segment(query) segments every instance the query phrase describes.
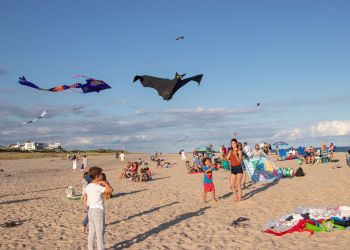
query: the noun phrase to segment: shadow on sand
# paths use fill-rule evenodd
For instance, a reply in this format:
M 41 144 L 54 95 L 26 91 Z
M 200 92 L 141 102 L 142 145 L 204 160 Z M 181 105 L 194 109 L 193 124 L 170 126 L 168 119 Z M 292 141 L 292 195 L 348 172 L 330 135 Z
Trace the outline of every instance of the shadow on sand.
M 198 210 L 199 211 L 185 213 L 178 216 L 174 219 L 168 222 L 163 223 L 156 227 L 151 229 L 148 231 L 140 234 L 128 240 L 123 241 L 115 244 L 112 248 L 113 249 L 121 249 L 128 248 L 137 243 L 141 242 L 145 240 L 149 237 L 156 234 L 160 233 L 162 231 L 166 230 L 171 227 L 175 225 L 193 217 L 195 217 L 203 215 L 205 210 L 206 210 L 210 207 L 205 207 Z
M 148 214 L 155 212 L 163 208 L 171 206 L 177 204 L 179 204 L 179 202 L 173 202 L 162 206 L 156 207 L 146 211 L 140 212 L 142 213 L 135 214 L 130 216 L 125 219 L 124 219 L 117 221 L 112 222 L 106 225 L 112 225 L 120 223 L 120 222 L 129 220 L 133 218 Z
M 233 193 L 231 192 L 229 192 L 219 197 L 219 199 L 225 199 L 231 196 L 232 196 Z M 248 182 L 246 186 L 243 188 L 242 189 L 243 192 L 245 192 L 243 191 L 251 187 L 251 186 L 255 183 L 251 181 L 249 182 Z
M 24 223 L 31 220 L 32 219 L 28 219 L 26 220 L 10 221 L 6 222 L 2 224 L 0 224 L 0 227 L 6 228 L 10 228 L 22 225 Z
M 164 179 L 168 179 L 172 177 L 168 176 L 166 177 L 152 178 L 151 182 L 152 181 L 155 181 Z
M 33 193 L 42 192 L 55 190 L 68 188 L 66 186 L 64 187 L 60 187 L 48 189 L 38 190 L 31 191 L 18 193 L 13 194 L 1 195 L 0 198 L 3 197 L 11 196 L 24 195 L 28 193 Z
M 149 189 L 139 189 L 141 190 L 137 190 L 129 192 L 124 192 L 118 193 L 115 195 L 113 195 L 113 198 L 117 198 L 127 195 L 135 194 L 140 192 L 148 190 Z
M 42 197 L 38 197 L 38 198 L 27 199 L 23 199 L 13 200 L 0 202 L 0 205 L 11 204 L 24 202 L 33 200 L 37 200 L 42 199 Z
M 279 180 L 277 178 L 276 180 L 270 183 L 268 183 L 261 187 L 253 190 L 243 195 L 242 200 L 244 200 L 248 199 L 252 197 L 256 194 L 264 191 L 277 184 L 278 184 Z

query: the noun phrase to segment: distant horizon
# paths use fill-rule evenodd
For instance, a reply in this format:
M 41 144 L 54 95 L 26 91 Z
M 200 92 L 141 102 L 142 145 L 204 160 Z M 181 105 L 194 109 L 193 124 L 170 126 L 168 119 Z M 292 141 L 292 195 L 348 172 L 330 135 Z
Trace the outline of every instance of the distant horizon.
M 178 148 L 178 152 L 174 151 L 175 152 L 163 151 L 159 150 L 151 151 L 134 151 L 123 148 L 68 148 L 62 147 L 63 150 L 72 151 L 93 151 L 97 150 L 118 151 L 124 151 L 132 153 L 144 153 L 151 154 L 157 152 L 161 152 L 167 154 L 177 154 L 182 148 Z M 317 149 L 321 147 L 321 144 L 317 146 L 315 145 L 310 144 L 308 145 L 301 145 L 295 146 L 297 145 L 291 145 L 279 146 L 279 148 L 291 148 L 291 147 L 295 148 L 302 147 L 307 148 L 310 146 Z M 341 145 L 339 145 L 333 144 L 336 146 L 337 152 L 346 152 L 350 149 L 350 145 L 345 146 Z M 216 152 L 222 145 L 222 144 L 217 146 L 213 146 L 213 148 Z M 186 153 L 190 153 L 194 151 L 193 150 L 185 150 Z M 253 148 L 255 144 L 247 144 L 252 148 Z M 1 145 L 0 146 L 1 147 L 9 148 L 9 146 Z M 272 149 L 273 152 L 275 148 L 275 147 L 271 143 Z M 205 145 L 198 147 L 197 147 L 193 149 L 199 148 L 205 146 Z M 229 144 L 225 145 L 225 147 L 229 147 Z M 329 144 L 326 144 L 327 148 L 329 147 Z M 258 144 L 260 143 L 255 143 Z M 340 151 L 337 150 L 342 150 Z

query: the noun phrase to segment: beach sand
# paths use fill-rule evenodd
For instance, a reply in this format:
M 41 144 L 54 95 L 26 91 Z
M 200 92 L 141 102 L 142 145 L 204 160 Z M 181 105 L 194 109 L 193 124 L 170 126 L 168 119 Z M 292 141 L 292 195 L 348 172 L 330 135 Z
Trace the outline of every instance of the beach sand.
M 154 180 L 147 183 L 138 183 L 118 179 L 119 173 L 124 164 L 116 164 L 113 156 L 97 156 L 89 157 L 89 165 L 102 167 L 112 185 L 118 193 L 117 197 L 106 201 L 106 222 L 105 245 L 107 249 L 119 249 L 123 248 L 138 249 L 294 249 L 348 249 L 350 231 L 341 231 L 325 233 L 318 233 L 310 237 L 308 233 L 293 233 L 280 238 L 262 232 L 262 226 L 266 223 L 292 212 L 298 207 L 316 207 L 350 205 L 350 194 L 349 190 L 350 170 L 345 164 L 344 153 L 339 153 L 336 158 L 340 159 L 339 163 L 312 165 L 303 165 L 306 177 L 283 179 L 273 184 L 251 183 L 243 191 L 245 200 L 239 203 L 233 202 L 233 197 L 229 190 L 229 173 L 222 170 L 214 173 L 214 181 L 219 201 L 215 204 L 208 195 L 209 202 L 205 204 L 201 201 L 203 187 L 201 174 L 191 175 L 187 173 L 184 163 L 178 154 L 162 156 L 168 161 L 176 163 L 169 168 L 157 169 L 153 162 L 151 168 Z M 87 233 L 80 233 L 81 222 L 85 214 L 82 201 L 70 201 L 65 198 L 65 188 L 70 185 L 75 186 L 77 192 L 81 193 L 82 172 L 72 172 L 72 163 L 64 159 L 56 158 L 24 159 L 22 160 L 0 160 L 0 168 L 5 171 L 0 173 L 0 224 L 10 221 L 19 221 L 20 225 L 10 228 L 0 228 L 0 249 L 87 249 Z M 231 227 L 231 222 L 241 216 L 249 218 L 245 227 Z M 297 168 L 297 161 L 278 162 L 277 166 Z M 135 160 L 141 157 L 148 161 L 151 155 L 126 155 L 126 160 Z M 342 168 L 330 169 L 339 164 Z

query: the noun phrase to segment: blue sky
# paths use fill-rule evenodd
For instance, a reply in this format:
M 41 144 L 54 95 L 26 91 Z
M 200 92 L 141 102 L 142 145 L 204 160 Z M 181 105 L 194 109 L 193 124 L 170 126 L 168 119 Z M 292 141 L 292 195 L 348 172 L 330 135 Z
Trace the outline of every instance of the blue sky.
M 216 145 L 227 144 L 233 133 L 237 131 L 238 138 L 251 144 L 262 141 L 284 140 L 295 146 L 334 141 L 337 145 L 349 145 L 350 132 L 349 105 L 350 35 L 347 31 L 350 23 L 349 1 L 276 1 L 141 1 L 59 1 L 30 0 L 26 1 L 0 1 L 0 26 L 2 33 L 0 40 L 0 145 L 6 145 L 13 142 L 29 140 L 49 141 L 59 141 L 67 148 L 124 148 L 133 151 L 178 151 L 179 147 L 188 150 L 209 143 Z M 176 72 L 192 75 L 203 73 L 204 77 L 200 87 L 193 83 L 186 85 L 168 102 L 161 100 L 156 91 L 131 82 L 135 74 L 145 74 L 168 78 L 172 78 Z M 51 87 L 60 84 L 69 84 L 83 79 L 71 78 L 76 74 L 88 75 L 106 81 L 113 88 L 102 92 L 80 95 L 70 91 L 59 93 L 43 92 L 21 86 L 17 83 L 18 77 L 23 75 L 43 87 Z M 47 110 L 49 114 L 46 118 L 24 127 L 17 124 L 40 115 L 43 110 Z M 186 39 L 178 41 L 173 40 L 179 35 L 184 35 Z M 82 105 L 83 109 L 74 112 L 71 110 Z

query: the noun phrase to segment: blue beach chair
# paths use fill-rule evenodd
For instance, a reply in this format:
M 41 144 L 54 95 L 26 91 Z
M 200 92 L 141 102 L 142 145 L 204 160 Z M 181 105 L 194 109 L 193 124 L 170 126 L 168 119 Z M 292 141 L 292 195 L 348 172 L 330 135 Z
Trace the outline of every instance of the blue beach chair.
M 285 160 L 287 155 L 287 154 L 285 149 L 278 149 L 279 155 L 279 156 L 278 160 L 281 161 Z
M 305 154 L 305 149 L 303 147 L 299 147 L 297 150 L 297 151 L 301 157 L 305 157 L 306 153 Z

